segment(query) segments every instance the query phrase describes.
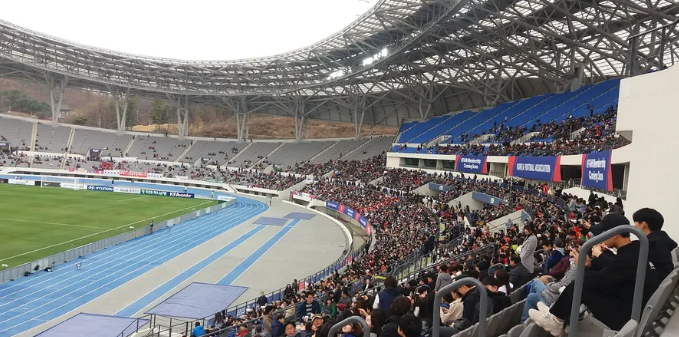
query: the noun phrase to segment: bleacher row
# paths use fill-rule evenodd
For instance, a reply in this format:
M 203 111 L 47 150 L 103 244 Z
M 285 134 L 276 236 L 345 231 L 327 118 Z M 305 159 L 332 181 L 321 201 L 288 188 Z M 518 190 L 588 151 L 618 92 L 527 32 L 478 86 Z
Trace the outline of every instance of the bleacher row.
M 452 115 L 446 115 L 435 117 L 423 122 L 408 122 L 403 124 L 399 131 L 398 143 L 425 144 L 435 140 L 442 144 L 459 144 L 463 143 L 461 136 L 468 134 L 481 134 L 504 122 L 504 128 L 517 127 L 524 127 L 528 130 L 537 123 L 548 123 L 554 121 L 559 121 L 569 116 L 576 118 L 590 114 L 590 109 L 595 113 L 603 113 L 607 107 L 617 105 L 620 80 L 611 80 L 592 85 L 587 85 L 575 91 L 537 96 L 522 100 L 500 104 L 496 107 L 479 112 L 465 111 Z M 489 141 L 492 142 L 492 134 Z
M 62 161 L 54 155 L 65 155 L 71 141 L 69 154 L 86 156 L 90 149 L 102 149 L 101 157 L 125 157 L 181 164 L 201 164 L 201 158 L 207 159 L 205 164 L 224 165 L 231 167 L 249 167 L 259 162 L 263 163 L 262 168 L 270 164 L 278 165 L 283 169 L 301 162 L 323 163 L 334 159 L 357 160 L 367 159 L 387 151 L 393 141 L 392 137 L 375 137 L 370 139 L 327 141 L 313 141 L 296 143 L 284 142 L 261 142 L 241 143 L 225 140 L 180 140 L 176 138 L 157 135 L 119 135 L 112 131 L 64 126 L 52 127 L 51 125 L 11 118 L 0 118 L 0 135 L 7 139 L 11 145 L 21 151 L 29 151 L 33 148 L 38 154 L 50 154 L 49 156 L 41 155 L 39 160 L 34 161 L 34 167 L 48 167 L 55 168 Z M 95 162 L 85 160 L 87 167 L 91 167 Z M 18 166 L 25 167 L 29 166 L 29 161 L 25 161 Z M 30 145 L 35 138 L 35 147 Z

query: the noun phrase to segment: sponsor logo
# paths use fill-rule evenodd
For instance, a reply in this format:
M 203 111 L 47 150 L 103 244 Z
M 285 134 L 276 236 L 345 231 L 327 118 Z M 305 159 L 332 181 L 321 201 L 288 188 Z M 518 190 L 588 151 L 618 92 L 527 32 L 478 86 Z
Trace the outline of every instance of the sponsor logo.
M 163 196 L 167 196 L 168 194 L 169 193 L 165 191 L 151 190 L 145 189 L 141 189 L 140 192 L 140 194 L 145 195 L 150 195 Z
M 119 193 L 138 194 L 142 193 L 141 192 L 141 189 L 137 188 L 121 187 L 113 187 L 113 191 Z
M 222 201 L 228 201 L 235 200 L 235 198 L 230 197 L 222 195 L 218 195 L 217 198 L 217 200 Z
M 60 186 L 61 188 L 74 189 L 80 190 L 85 189 L 85 186 L 83 184 L 65 183 L 61 183 Z
M 173 192 L 163 192 L 168 194 L 165 194 L 170 197 L 187 198 L 194 198 L 194 194 L 192 193 Z
M 87 190 L 95 191 L 99 191 L 114 192 L 114 188 L 113 187 L 103 186 L 92 185 L 88 185 L 86 186 Z
M 119 174 L 120 176 L 131 177 L 148 177 L 148 174 L 145 172 L 124 171 L 120 171 Z
M 330 201 L 326 201 L 326 207 L 332 209 L 337 210 L 341 207 L 340 206 L 338 203 Z

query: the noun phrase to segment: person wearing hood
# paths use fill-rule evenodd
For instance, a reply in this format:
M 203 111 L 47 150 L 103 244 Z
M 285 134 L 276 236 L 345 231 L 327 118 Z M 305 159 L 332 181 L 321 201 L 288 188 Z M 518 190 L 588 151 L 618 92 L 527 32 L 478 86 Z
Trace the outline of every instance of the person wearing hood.
M 437 279 L 435 285 L 435 291 L 438 291 L 437 292 L 442 288 L 452 283 L 453 280 L 451 276 L 448 272 L 448 267 L 446 264 L 442 264 L 439 268 L 439 274 L 437 275 Z
M 555 266 L 564 258 L 565 254 L 564 245 L 561 239 L 557 238 L 554 242 L 552 251 L 549 257 L 545 263 L 547 273 Z
M 670 274 L 674 267 L 672 256 L 672 251 L 678 247 L 677 243 L 669 237 L 667 233 L 662 230 L 664 222 L 664 218 L 659 212 L 654 209 L 648 208 L 641 208 L 633 214 L 634 225 L 645 233 L 649 242 L 648 260 L 652 263 L 656 270 L 658 281 L 661 282 Z
M 373 309 L 380 309 L 384 312 L 388 312 L 389 309 L 393 301 L 397 298 L 402 296 L 398 289 L 398 285 L 397 281 L 394 276 L 389 275 L 384 281 L 385 289 L 379 292 L 375 298 L 373 305 Z

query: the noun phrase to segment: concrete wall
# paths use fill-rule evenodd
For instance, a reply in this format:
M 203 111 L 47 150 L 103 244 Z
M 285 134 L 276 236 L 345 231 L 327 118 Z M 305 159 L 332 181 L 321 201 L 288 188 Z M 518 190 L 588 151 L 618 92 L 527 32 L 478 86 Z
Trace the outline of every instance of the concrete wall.
M 449 201 L 449 205 L 454 206 L 458 204 L 459 201 L 461 203 L 463 207 L 467 205 L 471 211 L 476 210 L 482 209 L 484 205 L 485 204 L 481 202 L 473 199 L 472 194 L 473 196 L 473 192 L 469 192 L 459 197 L 454 199 L 450 202 Z
M 530 218 L 528 214 L 524 210 L 520 210 L 509 214 L 505 216 L 492 221 L 489 223 L 489 227 L 492 234 L 501 230 L 506 230 L 506 226 L 507 220 L 511 220 L 515 224 L 520 224 L 519 228 L 522 228 L 521 224 L 526 220 Z
M 632 138 L 632 144 L 624 148 L 629 148 L 630 166 L 625 211 L 629 218 L 635 210 L 644 207 L 656 208 L 665 218 L 665 229 L 675 240 L 679 239 L 679 198 L 677 192 L 679 188 L 679 181 L 676 177 L 679 158 L 674 150 L 679 144 L 677 133 L 679 125 L 679 104 L 677 104 L 677 93 L 679 93 L 679 66 L 675 65 L 669 69 L 622 80 L 620 90 L 617 124 L 617 131 Z M 617 162 L 615 152 L 612 161 Z

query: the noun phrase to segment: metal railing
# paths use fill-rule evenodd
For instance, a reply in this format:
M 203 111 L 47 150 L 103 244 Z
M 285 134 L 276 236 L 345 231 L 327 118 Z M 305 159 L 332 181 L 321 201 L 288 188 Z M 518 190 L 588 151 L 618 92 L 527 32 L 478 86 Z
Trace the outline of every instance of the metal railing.
M 470 277 L 466 277 L 452 283 L 440 289 L 436 294 L 434 298 L 434 302 L 432 326 L 432 337 L 440 337 L 440 310 L 442 298 L 446 293 L 450 293 L 465 285 L 473 285 L 480 293 L 479 315 L 478 330 L 478 336 L 486 337 L 486 333 L 488 310 L 488 297 L 487 290 L 483 284 L 477 279 Z M 473 322 L 470 322 L 473 327 Z
M 151 233 L 150 226 L 146 226 L 134 229 L 124 233 L 94 242 L 39 259 L 31 262 L 0 271 L 0 284 L 18 279 L 28 273 L 29 275 L 35 272 L 43 270 L 49 267 L 53 268 L 60 264 L 97 252 L 112 246 L 126 242 Z M 185 214 L 178 217 L 162 221 L 154 224 L 154 232 L 162 230 L 188 220 L 220 210 L 234 203 L 234 202 L 225 202 Z
M 640 250 L 638 259 L 633 301 L 631 319 L 639 322 L 642 310 L 643 292 L 648 261 L 648 250 L 649 246 L 648 239 L 644 233 L 639 229 L 633 226 L 618 226 L 600 234 L 587 241 L 581 248 L 580 253 L 587 255 L 595 245 L 603 242 L 608 239 L 620 234 L 629 233 L 634 234 L 638 239 L 640 243 Z M 570 320 L 569 337 L 577 337 L 577 330 L 579 321 L 580 307 L 583 289 L 586 258 L 579 258 L 576 270 L 576 277 L 574 281 L 573 299 L 570 316 Z

